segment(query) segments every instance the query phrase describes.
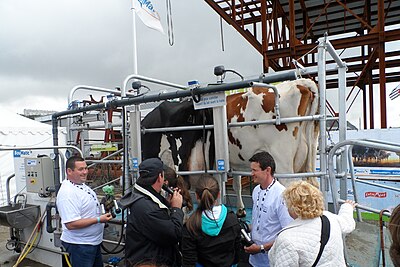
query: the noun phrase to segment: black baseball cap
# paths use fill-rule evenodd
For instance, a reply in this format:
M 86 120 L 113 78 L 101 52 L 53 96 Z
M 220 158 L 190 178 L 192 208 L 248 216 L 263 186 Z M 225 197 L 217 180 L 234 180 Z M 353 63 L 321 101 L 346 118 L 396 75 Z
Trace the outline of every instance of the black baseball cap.
M 156 180 L 159 174 L 163 172 L 164 171 L 166 167 L 163 163 L 159 158 L 151 158 L 144 160 L 139 166 L 139 176 L 138 183 L 142 185 L 153 185 Z

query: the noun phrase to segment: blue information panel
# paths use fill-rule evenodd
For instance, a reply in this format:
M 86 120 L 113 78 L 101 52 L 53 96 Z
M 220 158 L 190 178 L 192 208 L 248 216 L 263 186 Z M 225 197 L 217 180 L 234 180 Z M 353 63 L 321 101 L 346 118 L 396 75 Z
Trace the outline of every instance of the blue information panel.
M 220 171 L 225 171 L 225 161 L 223 159 L 219 159 L 218 161 L 217 159 L 217 170 Z
M 133 158 L 132 161 L 132 166 L 135 171 L 139 170 L 138 169 L 138 158 Z

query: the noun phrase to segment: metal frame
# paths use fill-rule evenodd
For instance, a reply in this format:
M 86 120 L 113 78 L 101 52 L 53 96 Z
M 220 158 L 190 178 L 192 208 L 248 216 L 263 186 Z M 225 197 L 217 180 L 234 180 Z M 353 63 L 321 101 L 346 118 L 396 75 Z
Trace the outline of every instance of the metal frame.
M 174 92 L 161 92 L 156 95 L 126 96 L 125 94 L 128 82 L 132 79 L 138 78 L 158 84 L 169 86 L 170 83 L 135 75 L 129 75 L 124 82 L 124 89 L 120 99 L 115 99 L 106 103 L 98 104 L 57 113 L 53 115 L 53 133 L 57 134 L 57 120 L 61 117 L 92 110 L 105 109 L 134 105 L 129 115 L 131 154 L 128 153 L 128 139 L 127 120 L 123 120 L 124 136 L 123 162 L 125 171 L 124 176 L 124 189 L 128 189 L 138 175 L 138 165 L 141 160 L 141 133 L 146 132 L 196 130 L 213 128 L 215 132 L 215 142 L 216 160 L 223 159 L 226 167 L 223 171 L 215 170 L 207 170 L 207 172 L 217 176 L 222 184 L 226 181 L 229 168 L 228 142 L 226 132 L 229 127 L 240 127 L 257 124 L 275 124 L 299 121 L 319 121 L 320 133 L 319 143 L 321 172 L 294 174 L 280 174 L 275 176 L 279 178 L 293 178 L 315 176 L 321 177 L 321 189 L 326 200 L 329 187 L 332 193 L 334 212 L 338 211 L 338 204 L 343 202 L 346 196 L 337 197 L 336 179 L 340 178 L 341 192 L 347 192 L 347 171 L 347 161 L 351 162 L 351 148 L 349 154 L 346 146 L 356 144 L 366 144 L 373 147 L 381 147 L 388 150 L 400 151 L 400 148 L 390 144 L 378 143 L 371 141 L 346 140 L 346 108 L 345 95 L 347 66 L 336 53 L 332 45 L 325 37 L 319 39 L 318 50 L 318 67 L 302 68 L 295 71 L 278 72 L 271 74 L 266 74 L 257 79 L 218 85 L 213 85 L 201 88 L 195 88 L 188 90 L 178 90 Z M 320 91 L 319 102 L 320 114 L 301 118 L 280 118 L 264 121 L 226 124 L 226 106 L 214 108 L 214 125 L 187 127 L 177 127 L 159 128 L 140 130 L 141 118 L 139 105 L 143 103 L 159 101 L 181 97 L 196 96 L 204 94 L 255 86 L 261 83 L 270 83 L 282 80 L 294 79 L 299 75 L 305 75 L 318 72 L 318 82 Z M 326 133 L 326 92 L 327 87 L 326 74 L 327 69 L 338 71 L 338 80 L 339 88 L 338 92 L 339 104 L 339 143 L 328 152 L 327 146 Z M 334 59 L 336 65 L 326 65 L 326 52 Z M 379 213 L 379 211 L 359 205 L 357 210 L 362 209 Z M 334 174 L 333 156 L 337 157 L 336 167 L 339 173 Z M 221 198 L 226 201 L 227 197 L 224 186 L 222 186 Z M 180 172 L 180 174 L 197 174 L 202 173 L 206 171 L 196 171 L 192 172 Z M 250 174 L 247 172 L 235 171 L 231 174 Z M 54 135 L 55 145 L 58 140 Z M 267 84 L 262 86 L 273 88 Z M 275 108 L 279 109 L 279 102 Z M 355 186 L 356 180 L 352 179 Z M 383 214 L 390 216 L 387 212 Z
M 321 176 L 321 189 L 326 199 L 329 190 L 328 183 L 327 163 L 326 126 L 326 112 L 325 108 L 326 96 L 326 52 L 335 60 L 337 65 L 332 68 L 338 69 L 339 82 L 340 86 L 339 91 L 340 110 L 345 110 L 344 94 L 345 90 L 347 66 L 340 58 L 335 51 L 331 43 L 325 37 L 319 39 L 318 51 L 319 61 L 317 69 L 320 95 L 320 101 L 319 106 L 320 110 L 320 114 L 314 116 L 286 118 L 279 118 L 271 120 L 253 122 L 231 123 L 226 127 L 240 127 L 249 125 L 264 124 L 276 124 L 290 122 L 309 120 L 319 120 L 320 124 L 320 160 L 321 172 L 306 173 L 298 174 L 283 174 L 275 175 L 279 178 L 283 177 L 288 178 L 317 176 Z M 141 151 L 140 146 L 140 113 L 138 106 L 134 108 L 130 123 L 131 133 L 136 133 L 135 136 L 131 135 L 132 159 L 135 163 L 133 168 L 136 173 L 137 167 L 141 160 L 140 155 L 137 151 Z M 214 110 L 214 114 L 219 113 L 218 118 L 222 118 L 219 123 L 214 123 L 214 126 L 209 125 L 205 126 L 174 127 L 146 129 L 142 132 L 160 132 L 193 129 L 199 130 L 205 128 L 209 129 L 213 128 L 220 133 L 214 136 L 219 136 L 222 132 L 222 136 L 226 136 L 226 130 L 218 129 L 218 125 L 225 125 L 226 115 L 222 115 L 225 108 Z M 346 139 L 346 114 L 344 112 L 339 114 L 339 128 L 341 141 Z M 224 151 L 229 152 L 226 140 L 216 140 L 216 151 Z M 218 91 L 236 89 L 239 87 L 226 84 L 228 85 L 219 85 Z M 305 74 L 315 72 L 316 68 L 303 68 L 300 73 Z M 248 85 L 242 87 L 260 86 L 260 83 L 242 81 Z M 216 159 L 223 158 L 227 164 L 229 159 L 227 155 L 216 155 Z M 230 174 L 249 174 L 248 172 L 238 171 L 234 171 Z M 264 84 L 263 86 L 273 88 L 277 99 L 277 92 L 274 86 Z M 203 93 L 207 93 L 210 88 L 206 87 L 201 89 Z M 342 163 L 346 163 L 346 154 L 343 150 L 343 159 Z M 184 174 L 193 174 L 193 172 L 184 172 Z M 222 181 L 226 181 L 225 176 L 225 172 Z M 127 83 L 129 76 L 125 80 L 125 84 Z M 276 106 L 279 110 L 279 101 Z M 137 173 L 133 175 L 137 178 Z M 268 78 L 268 74 L 265 74 Z
M 321 172 L 315 172 L 308 174 L 300 174 L 301 177 L 312 176 L 321 176 L 321 188 L 325 197 L 328 191 L 327 176 L 327 166 L 326 161 L 327 157 L 325 128 L 326 130 L 326 113 L 325 109 L 326 95 L 326 68 L 333 69 L 338 69 L 339 75 L 339 83 L 344 87 L 339 89 L 339 96 L 341 105 L 345 105 L 344 95 L 346 80 L 345 74 L 347 66 L 336 53 L 332 45 L 325 37 L 319 39 L 318 52 L 319 60 L 317 69 L 314 67 L 260 75 L 259 79 L 255 79 L 218 85 L 212 85 L 205 87 L 194 88 L 190 90 L 178 90 L 174 92 L 161 92 L 156 95 L 143 95 L 134 97 L 126 96 L 126 91 L 129 81 L 133 79 L 139 79 L 162 85 L 175 87 L 181 89 L 183 86 L 138 75 L 130 75 L 125 78 L 121 98 L 112 100 L 106 103 L 97 104 L 56 113 L 52 115 L 53 127 L 53 133 L 57 128 L 57 120 L 61 117 L 93 110 L 106 109 L 134 105 L 134 109 L 130 111 L 130 136 L 131 154 L 128 153 L 128 138 L 127 129 L 124 130 L 124 149 L 123 153 L 124 173 L 124 190 L 128 187 L 137 176 L 137 167 L 141 160 L 140 156 L 138 152 L 141 151 L 140 136 L 141 132 L 140 125 L 141 118 L 140 114 L 139 105 L 148 102 L 160 101 L 164 100 L 223 91 L 251 87 L 260 83 L 270 83 L 278 81 L 295 79 L 299 75 L 304 75 L 318 71 L 318 81 L 320 89 L 320 114 L 315 116 L 308 116 L 305 118 L 278 118 L 273 120 L 261 121 L 259 123 L 279 123 L 292 122 L 302 120 L 319 120 L 320 124 L 320 160 Z M 233 123 L 227 126 L 225 122 L 226 118 L 223 113 L 224 108 L 219 108 L 214 113 L 220 115 L 214 115 L 216 121 L 221 121 L 217 125 L 224 125 L 224 127 L 233 127 L 256 124 L 257 122 Z M 215 150 L 223 152 L 221 155 L 217 155 L 216 159 L 223 159 L 225 164 L 229 164 L 227 145 L 227 139 L 216 140 L 216 146 L 220 146 Z M 345 112 L 339 114 L 340 136 L 340 140 L 345 140 L 345 127 L 346 123 Z M 326 67 L 326 53 L 329 53 L 332 58 L 336 61 L 336 66 L 330 65 Z M 284 174 L 277 176 L 286 177 L 299 177 L 299 174 Z M 226 171 L 222 173 L 222 181 L 226 181 L 226 173 L 230 165 L 226 165 Z M 218 126 L 214 126 L 215 130 L 222 133 L 226 133 L 226 128 L 218 129 Z M 177 130 L 176 126 L 168 129 L 163 128 L 162 131 L 171 130 Z M 161 129 L 149 129 L 146 131 L 156 131 Z M 178 127 L 182 130 L 189 129 L 186 127 Z M 340 110 L 345 110 L 345 106 L 341 106 Z M 344 158 L 344 162 L 347 154 L 343 152 Z M 215 136 L 226 136 L 223 134 L 218 134 Z M 273 89 L 273 86 L 263 85 Z M 126 126 L 126 119 L 122 126 Z M 58 141 L 54 136 L 54 143 Z M 133 173 L 132 177 L 128 177 L 130 173 Z M 196 127 L 200 130 L 204 127 Z M 209 128 L 213 126 L 205 126 Z
M 343 147 L 350 146 L 358 145 L 387 150 L 395 152 L 400 152 L 400 144 L 391 143 L 365 139 L 366 140 L 345 140 L 340 142 L 333 146 L 329 153 L 328 158 L 328 163 L 329 179 L 331 187 L 332 196 L 334 212 L 338 212 L 338 206 L 339 200 L 336 193 L 337 192 L 334 169 L 333 158 L 337 150 Z M 354 175 L 352 175 L 353 192 L 355 192 L 355 197 L 357 201 L 357 192 L 356 194 Z M 343 192 L 341 190 L 341 200 L 347 198 L 347 190 Z M 349 164 L 351 160 L 350 168 L 352 169 L 352 162 L 350 156 L 349 160 Z M 347 180 L 347 174 L 346 177 Z
M 276 88 L 267 84 L 279 81 L 296 79 L 300 75 L 305 75 L 318 73 L 319 95 L 319 104 L 320 114 L 303 118 L 280 118 L 256 122 L 232 123 L 227 126 L 226 121 L 225 107 L 215 108 L 214 115 L 215 125 L 199 126 L 190 127 L 192 129 L 213 129 L 218 133 L 216 142 L 216 159 L 223 159 L 226 167 L 224 172 L 214 172 L 221 175 L 221 182 L 226 181 L 227 172 L 229 168 L 229 164 L 227 138 L 218 139 L 218 135 L 224 137 L 228 127 L 241 127 L 246 125 L 263 124 L 275 124 L 308 120 L 319 120 L 320 130 L 319 146 L 320 152 L 320 172 L 296 174 L 281 174 L 276 176 L 284 178 L 317 176 L 321 177 L 321 189 L 326 199 L 329 189 L 328 166 L 327 162 L 328 156 L 326 136 L 326 122 L 327 118 L 325 106 L 326 100 L 326 70 L 338 70 L 339 97 L 339 111 L 346 110 L 345 98 L 346 78 L 347 65 L 341 59 L 326 36 L 318 39 L 318 67 L 301 67 L 294 70 L 263 74 L 259 78 L 226 84 L 214 85 L 183 90 L 188 87 L 135 74 L 129 75 L 125 78 L 120 97 L 104 103 L 96 104 L 56 113 L 52 115 L 54 145 L 59 142 L 56 135 L 58 118 L 71 115 L 94 110 L 104 110 L 132 105 L 129 118 L 130 132 L 130 141 L 128 137 L 127 120 L 123 120 L 123 139 L 124 147 L 123 151 L 124 185 L 122 189 L 126 190 L 135 180 L 137 176 L 137 168 L 141 160 L 141 145 L 140 136 L 142 131 L 140 127 L 141 117 L 139 105 L 143 103 L 192 96 L 256 86 L 264 86 L 272 88 L 276 94 Z M 165 86 L 178 88 L 178 91 L 161 92 L 157 94 L 137 95 L 127 94 L 128 83 L 133 79 L 137 79 Z M 339 136 L 340 142 L 346 140 L 346 112 L 339 112 Z M 77 86 L 72 89 L 69 99 L 71 101 L 74 93 L 79 89 L 85 89 L 115 93 L 114 90 L 87 86 Z M 161 129 L 145 129 L 149 132 L 153 131 L 184 130 L 189 129 L 189 127 L 169 127 Z M 341 153 L 341 169 L 346 169 L 347 154 L 345 149 Z M 335 64 L 326 64 L 326 53 L 334 60 Z M 346 177 L 341 176 L 341 188 L 346 186 Z M 242 174 L 247 172 L 233 171 L 232 174 Z M 128 142 L 131 147 L 130 154 L 128 150 Z M 276 103 L 276 108 L 279 109 L 279 103 Z M 123 110 L 124 118 L 128 117 Z

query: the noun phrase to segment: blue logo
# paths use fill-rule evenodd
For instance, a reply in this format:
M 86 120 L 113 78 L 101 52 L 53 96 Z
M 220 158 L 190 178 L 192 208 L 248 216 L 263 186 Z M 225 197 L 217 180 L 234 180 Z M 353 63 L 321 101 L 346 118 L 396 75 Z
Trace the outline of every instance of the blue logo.
M 31 151 L 25 150 L 14 150 L 13 155 L 14 158 L 18 158 L 24 156 L 29 156 L 31 153 Z
M 152 12 L 154 12 L 154 8 L 151 2 L 152 1 L 146 0 L 138 0 L 138 3 L 139 1 L 141 7 L 143 8 L 143 6 L 147 7 L 149 11 L 150 10 Z
M 220 171 L 225 171 L 225 161 L 223 159 L 219 159 L 218 161 L 217 159 L 217 170 Z
M 136 170 L 138 169 L 138 158 L 132 158 L 132 161 L 133 169 Z

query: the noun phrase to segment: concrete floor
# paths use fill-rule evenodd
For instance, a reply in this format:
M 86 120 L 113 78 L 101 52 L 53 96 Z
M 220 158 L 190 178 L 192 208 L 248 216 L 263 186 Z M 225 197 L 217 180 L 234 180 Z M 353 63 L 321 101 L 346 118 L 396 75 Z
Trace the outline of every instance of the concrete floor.
M 1 226 L 0 224 L 0 267 L 12 267 L 17 261 L 19 256 L 20 255 L 13 251 L 9 251 L 6 247 L 7 242 L 10 237 L 9 231 L 9 227 Z M 26 258 L 17 266 L 24 267 L 46 267 L 49 265 L 42 264 L 31 260 L 27 258 Z
M 349 264 L 354 267 L 375 267 L 382 266 L 382 261 L 380 245 L 380 240 L 379 227 L 377 222 L 373 221 L 374 222 L 357 222 L 356 229 L 350 234 L 346 238 L 346 247 L 347 259 Z M 385 262 L 387 267 L 394 267 L 389 255 L 389 249 L 391 242 L 388 230 L 384 226 Z

